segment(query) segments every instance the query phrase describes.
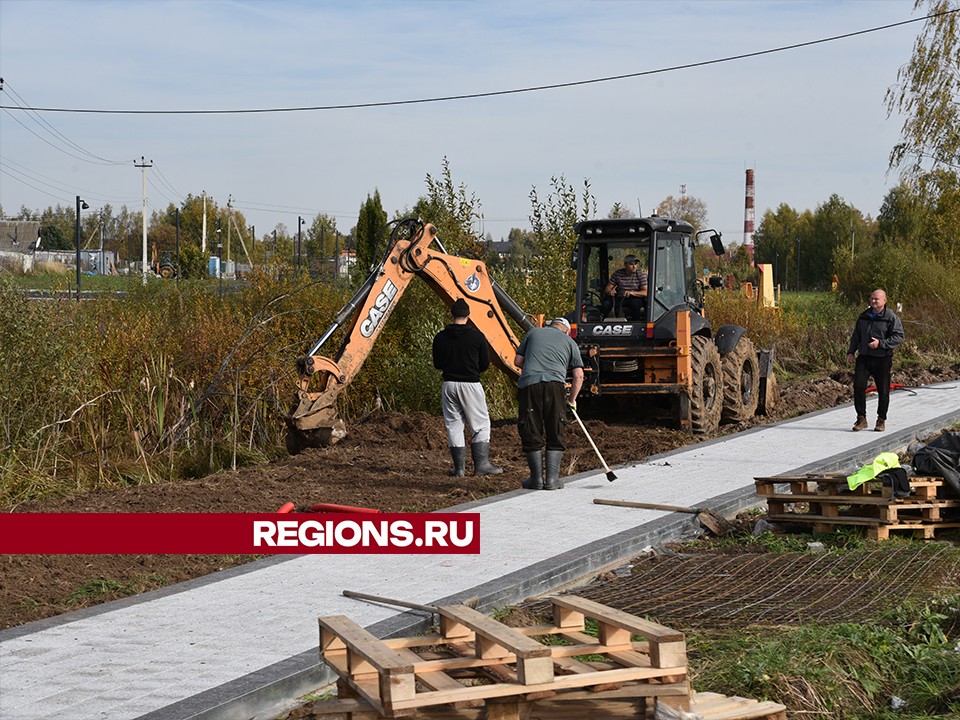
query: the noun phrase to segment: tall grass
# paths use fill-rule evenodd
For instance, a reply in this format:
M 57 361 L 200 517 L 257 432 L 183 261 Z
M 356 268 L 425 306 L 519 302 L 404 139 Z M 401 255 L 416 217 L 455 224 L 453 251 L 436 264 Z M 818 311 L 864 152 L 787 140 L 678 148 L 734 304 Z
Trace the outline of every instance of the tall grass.
M 121 300 L 29 302 L 7 285 L 0 285 L 0 400 L 4 408 L 0 430 L 0 507 L 9 508 L 52 492 L 71 493 L 102 485 L 121 485 L 200 475 L 269 455 L 282 445 L 281 414 L 293 400 L 295 359 L 317 333 L 322 318 L 330 318 L 341 305 L 344 290 L 324 285 L 273 280 L 256 275 L 244 291 L 218 298 L 216 292 L 156 282 L 133 290 Z

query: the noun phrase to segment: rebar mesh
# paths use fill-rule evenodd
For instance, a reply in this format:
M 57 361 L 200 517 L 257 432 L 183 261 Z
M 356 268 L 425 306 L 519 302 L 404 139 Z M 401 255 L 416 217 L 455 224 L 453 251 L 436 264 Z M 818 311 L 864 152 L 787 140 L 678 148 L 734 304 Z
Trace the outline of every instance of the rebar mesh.
M 604 604 L 675 627 L 740 627 L 756 624 L 796 624 L 855 621 L 873 617 L 907 600 L 922 600 L 957 585 L 960 568 L 960 548 L 939 544 L 915 545 L 840 552 L 800 553 L 707 552 L 675 555 L 645 555 L 633 560 L 629 573 L 617 572 L 571 592 Z M 546 612 L 548 604 L 533 601 L 525 607 L 536 614 Z

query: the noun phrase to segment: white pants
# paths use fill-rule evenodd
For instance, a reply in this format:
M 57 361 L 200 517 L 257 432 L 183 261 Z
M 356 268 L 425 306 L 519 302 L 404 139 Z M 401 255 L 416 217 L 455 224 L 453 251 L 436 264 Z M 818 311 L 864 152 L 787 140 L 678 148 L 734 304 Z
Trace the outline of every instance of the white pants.
M 448 437 L 449 447 L 464 447 L 464 433 L 465 425 L 469 425 L 473 434 L 468 444 L 490 441 L 490 421 L 484 391 L 480 382 L 471 382 L 443 381 L 441 394 L 442 410 Z

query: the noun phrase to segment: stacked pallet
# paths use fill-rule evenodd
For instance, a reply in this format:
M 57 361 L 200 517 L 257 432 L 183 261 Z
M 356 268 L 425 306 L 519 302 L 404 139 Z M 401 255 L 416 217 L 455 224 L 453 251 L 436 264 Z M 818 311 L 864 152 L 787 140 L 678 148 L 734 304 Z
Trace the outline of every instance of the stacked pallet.
M 960 527 L 960 500 L 939 477 L 910 477 L 911 493 L 908 497 L 894 497 L 891 488 L 874 479 L 849 491 L 845 475 L 837 474 L 765 477 L 755 479 L 756 495 L 767 500 L 769 521 L 810 526 L 816 533 L 830 533 L 838 527 L 851 526 L 864 527 L 869 539 L 886 540 L 892 532 L 904 532 L 918 538 L 932 539 L 938 531 Z
M 439 634 L 380 640 L 344 616 L 319 617 L 321 659 L 338 674 L 338 699 L 315 703 L 311 709 L 314 714 L 346 714 L 355 720 L 376 720 L 407 715 L 434 718 L 513 720 L 537 718 L 645 716 L 657 709 L 678 716 L 693 709 L 708 719 L 784 718 L 785 706 L 746 699 L 692 693 L 688 682 L 684 634 L 675 630 L 577 596 L 552 597 L 553 624 L 511 628 L 465 605 L 437 606 L 440 623 Z M 590 620 L 596 623 L 596 636 L 585 632 Z

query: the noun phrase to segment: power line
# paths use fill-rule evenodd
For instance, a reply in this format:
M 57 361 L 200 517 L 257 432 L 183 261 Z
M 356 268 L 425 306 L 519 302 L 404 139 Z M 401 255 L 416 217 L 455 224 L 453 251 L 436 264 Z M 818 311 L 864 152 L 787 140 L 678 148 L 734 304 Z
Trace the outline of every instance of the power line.
M 82 153 L 87 157 L 81 157 L 59 147 L 37 134 L 9 112 L 11 108 L 3 106 L 15 121 L 42 141 L 76 159 L 94 164 L 107 165 L 126 165 L 129 160 L 112 160 L 104 158 L 87 150 L 67 137 L 35 111 L 27 105 L 26 101 L 6 82 L 0 89 L 12 94 L 18 103 L 14 108 L 27 111 L 28 115 L 33 119 L 45 130 L 53 136 L 55 140 L 64 144 L 71 149 Z
M 406 100 L 295 107 L 215 110 L 125 110 L 6 106 L 0 104 L 0 109 L 30 110 L 36 112 L 145 115 L 198 115 L 279 113 L 391 107 L 503 96 L 582 86 L 648 76 L 742 60 L 846 39 L 895 28 L 945 15 L 956 13 L 959 9 L 944 12 L 829 37 L 758 51 L 709 60 L 650 70 L 591 79 L 505 90 Z
M 181 200 L 185 197 L 183 193 L 179 192 L 170 182 L 161 171 L 155 162 L 154 165 L 154 169 L 161 183 L 175 196 Z
M 38 173 L 24 165 L 0 155 L 0 171 L 12 179 L 59 200 L 70 203 L 74 195 L 80 194 L 88 199 L 106 203 L 115 202 L 123 204 L 132 200 L 125 198 L 109 197 L 93 191 L 65 184 L 54 178 Z M 42 189 L 31 183 L 36 183 L 50 188 L 60 194 L 56 194 Z

